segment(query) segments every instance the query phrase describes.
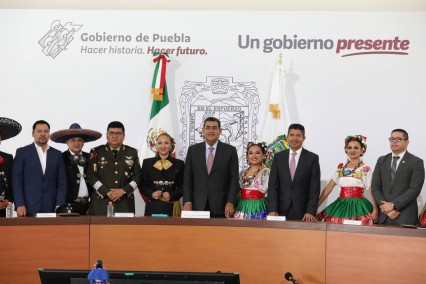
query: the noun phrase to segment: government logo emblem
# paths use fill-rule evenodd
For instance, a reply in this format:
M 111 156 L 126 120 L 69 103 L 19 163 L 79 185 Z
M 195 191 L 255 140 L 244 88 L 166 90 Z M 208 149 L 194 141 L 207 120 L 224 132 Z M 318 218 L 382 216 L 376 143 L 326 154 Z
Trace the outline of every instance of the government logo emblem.
M 246 163 L 245 154 L 247 141 L 257 141 L 256 126 L 259 123 L 258 116 L 260 101 L 255 82 L 234 82 L 233 77 L 219 76 L 209 77 L 203 82 L 186 81 L 181 93 L 180 101 L 179 101 L 181 116 L 182 132 L 180 136 L 182 145 L 180 156 L 185 157 L 188 147 L 191 145 L 204 141 L 202 134 L 203 123 L 204 119 L 211 116 L 218 118 L 221 122 L 222 133 L 219 138 L 222 142 L 230 144 L 236 147 L 240 161 L 239 162 L 240 167 L 244 168 Z
M 68 45 L 74 38 L 74 33 L 78 31 L 83 25 L 76 25 L 70 22 L 68 22 L 64 25 L 61 24 L 59 20 L 54 20 L 51 24 L 50 30 L 48 31 L 38 43 L 43 47 L 43 53 L 47 56 L 54 58 L 58 55 L 64 50 L 66 50 Z

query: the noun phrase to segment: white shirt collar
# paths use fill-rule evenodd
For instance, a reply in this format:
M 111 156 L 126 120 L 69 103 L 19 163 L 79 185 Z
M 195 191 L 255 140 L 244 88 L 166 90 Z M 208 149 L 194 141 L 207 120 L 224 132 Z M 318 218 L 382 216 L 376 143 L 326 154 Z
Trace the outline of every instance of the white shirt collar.
M 392 158 L 396 156 L 399 156 L 401 158 L 398 160 L 402 160 L 402 159 L 406 153 L 407 151 L 406 149 L 405 151 L 397 155 L 392 152 Z
M 67 151 L 69 151 L 71 155 L 78 155 L 82 154 L 82 150 L 80 153 L 75 153 L 70 150 Z
M 213 147 L 215 151 L 217 149 L 217 145 L 219 141 L 218 139 L 215 144 L 212 146 L 211 146 L 206 142 L 205 141 L 206 149 L 210 149 L 208 148 Z
M 43 153 L 43 150 L 42 147 L 41 147 L 37 144 L 34 142 L 34 144 L 36 148 L 36 150 L 42 153 Z M 47 145 L 46 150 L 44 152 L 48 152 L 46 151 L 49 149 L 49 145 Z
M 297 154 L 297 156 L 301 156 L 300 155 L 302 151 L 303 147 L 300 148 L 296 151 L 295 151 Z M 289 150 L 290 154 L 290 157 L 294 151 L 290 148 Z

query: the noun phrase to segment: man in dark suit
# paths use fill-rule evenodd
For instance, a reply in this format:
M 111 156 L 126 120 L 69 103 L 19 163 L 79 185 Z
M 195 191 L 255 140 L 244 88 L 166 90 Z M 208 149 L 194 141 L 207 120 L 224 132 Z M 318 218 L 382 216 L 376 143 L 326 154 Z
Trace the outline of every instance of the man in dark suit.
M 210 211 L 211 217 L 231 217 L 234 210 L 234 204 L 236 200 L 238 191 L 238 155 L 235 147 L 221 142 L 219 139 L 221 132 L 221 125 L 219 119 L 213 117 L 209 117 L 204 120 L 203 130 L 203 134 L 205 141 L 194 145 L 190 146 L 188 150 L 185 163 L 183 189 L 183 200 L 184 206 L 183 210 Z
M 372 184 L 372 192 L 376 202 L 380 207 L 380 212 L 378 222 L 379 224 L 398 225 L 405 224 L 416 225 L 418 221 L 418 215 L 417 198 L 421 191 L 425 177 L 425 172 L 423 160 L 413 155 L 406 150 L 409 143 L 408 133 L 402 129 L 393 130 L 389 139 L 392 152 L 379 158 L 373 173 Z
M 82 129 L 80 125 L 74 122 L 70 127 L 71 128 L 58 131 L 49 136 L 51 140 L 58 143 L 66 143 L 69 149 L 62 153 L 65 165 L 67 177 L 67 186 L 68 190 L 66 203 L 71 203 L 76 206 L 72 207 L 79 211 L 71 213 L 78 213 L 81 215 L 86 215 L 89 208 L 89 200 L 92 193 L 93 189 L 86 181 L 88 162 L 90 158 L 89 153 L 83 152 L 82 149 L 85 142 L 90 142 L 99 139 L 102 135 L 101 133 L 93 130 L 86 129 Z
M 305 137 L 305 130 L 302 124 L 291 124 L 288 130 L 288 142 L 291 149 L 275 154 L 271 169 L 268 188 L 267 207 L 270 216 L 286 216 L 287 220 L 317 221 L 315 217 L 319 198 L 320 188 L 320 175 L 319 156 L 303 148 L 302 147 Z
M 67 191 L 65 168 L 61 152 L 53 148 L 48 146 L 48 142 L 50 134 L 50 126 L 46 121 L 40 120 L 34 123 L 32 135 L 34 139 L 34 143 L 18 149 L 17 150 L 12 170 L 12 187 L 15 206 L 19 217 L 41 213 L 48 213 L 55 212 L 55 208 L 65 203 Z
M 88 183 L 94 188 L 90 204 L 90 215 L 107 215 L 107 205 L 112 202 L 115 212 L 122 213 L 135 213 L 134 191 L 139 188 L 141 177 L 141 168 L 137 150 L 133 148 L 123 144 L 125 137 L 125 129 L 123 124 L 118 121 L 112 121 L 107 128 L 107 144 L 96 147 L 91 150 L 91 157 L 89 163 L 87 178 Z
M 10 154 L 0 151 L 0 217 L 5 217 L 6 215 L 5 209 L 12 200 L 11 179 L 11 172 L 12 168 L 13 156 Z M 19 134 L 22 128 L 20 124 L 13 120 L 8 118 L 0 117 L 0 142 L 15 136 Z

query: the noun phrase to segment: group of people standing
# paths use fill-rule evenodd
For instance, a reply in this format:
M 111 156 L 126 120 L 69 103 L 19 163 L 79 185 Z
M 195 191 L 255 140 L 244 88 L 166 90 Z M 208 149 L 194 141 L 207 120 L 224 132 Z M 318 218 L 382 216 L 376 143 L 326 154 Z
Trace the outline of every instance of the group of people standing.
M 76 123 L 68 129 L 58 131 L 50 135 L 50 125 L 42 120 L 34 123 L 32 132 L 34 143 L 18 149 L 14 161 L 11 155 L 0 152 L 0 214 L 12 199 L 19 217 L 38 213 L 73 210 L 83 215 L 106 215 L 107 205 L 111 202 L 117 212 L 135 212 L 134 195 L 138 189 L 146 201 L 145 216 L 152 216 L 158 214 L 178 217 L 182 210 L 209 211 L 212 217 L 252 219 L 265 219 L 267 215 L 286 216 L 286 220 L 321 221 L 341 223 L 345 220 L 358 220 L 365 224 L 379 223 L 393 225 L 409 224 L 415 226 L 418 222 L 417 199 L 423 186 L 425 175 L 423 161 L 407 151 L 408 133 L 401 129 L 394 129 L 389 140 L 392 153 L 379 158 L 374 171 L 361 160 L 367 148 L 366 138 L 361 135 L 348 136 L 345 140 L 344 149 L 348 159 L 338 165 L 320 196 L 320 169 L 319 156 L 303 148 L 306 133 L 302 124 L 290 124 L 287 135 L 289 149 L 275 154 L 270 169 L 265 164 L 268 145 L 264 142 L 251 142 L 247 144 L 246 155 L 248 166 L 239 173 L 238 158 L 236 148 L 219 140 L 221 132 L 221 121 L 214 117 L 209 117 L 204 120 L 202 132 L 205 141 L 189 146 L 185 162 L 172 156 L 175 144 L 174 138 L 164 131 L 156 137 L 156 157 L 144 159 L 141 167 L 136 149 L 123 144 L 126 130 L 121 122 L 113 121 L 107 127 L 107 143 L 92 149 L 90 154 L 82 151 L 85 142 L 95 141 L 102 136 L 99 132 L 82 128 Z M 21 125 L 12 119 L 0 118 L 0 139 L 8 139 L 21 132 Z M 322 211 L 317 210 L 336 186 L 341 189 L 339 197 Z M 68 150 L 62 153 L 47 145 L 49 138 L 55 142 L 67 144 Z M 370 201 L 364 197 L 371 194 Z

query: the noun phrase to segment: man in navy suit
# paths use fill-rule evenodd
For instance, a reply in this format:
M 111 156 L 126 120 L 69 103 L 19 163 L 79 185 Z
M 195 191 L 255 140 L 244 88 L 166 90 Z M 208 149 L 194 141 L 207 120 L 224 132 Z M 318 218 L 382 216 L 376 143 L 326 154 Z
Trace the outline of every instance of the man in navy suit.
M 287 220 L 317 221 L 315 217 L 319 198 L 320 188 L 320 173 L 319 156 L 303 148 L 302 147 L 305 137 L 305 130 L 302 124 L 292 124 L 289 128 L 287 137 L 290 149 L 284 151 L 276 154 L 272 163 L 269 181 L 267 202 L 269 215 L 274 216 L 286 216 Z
M 211 217 L 231 217 L 234 210 L 234 204 L 236 200 L 238 191 L 238 155 L 235 147 L 221 142 L 219 139 L 221 132 L 221 127 L 219 119 L 213 117 L 209 117 L 204 120 L 203 133 L 205 141 L 194 145 L 190 146 L 186 157 L 184 172 L 183 193 L 184 210 L 210 211 Z
M 48 213 L 55 212 L 55 208 L 66 202 L 67 184 L 65 168 L 61 152 L 47 145 L 50 135 L 50 126 L 46 121 L 40 120 L 34 123 L 32 135 L 34 139 L 34 143 L 18 149 L 17 150 L 12 170 L 12 189 L 18 217 L 22 217 L 28 215 L 33 215 L 37 213 Z

